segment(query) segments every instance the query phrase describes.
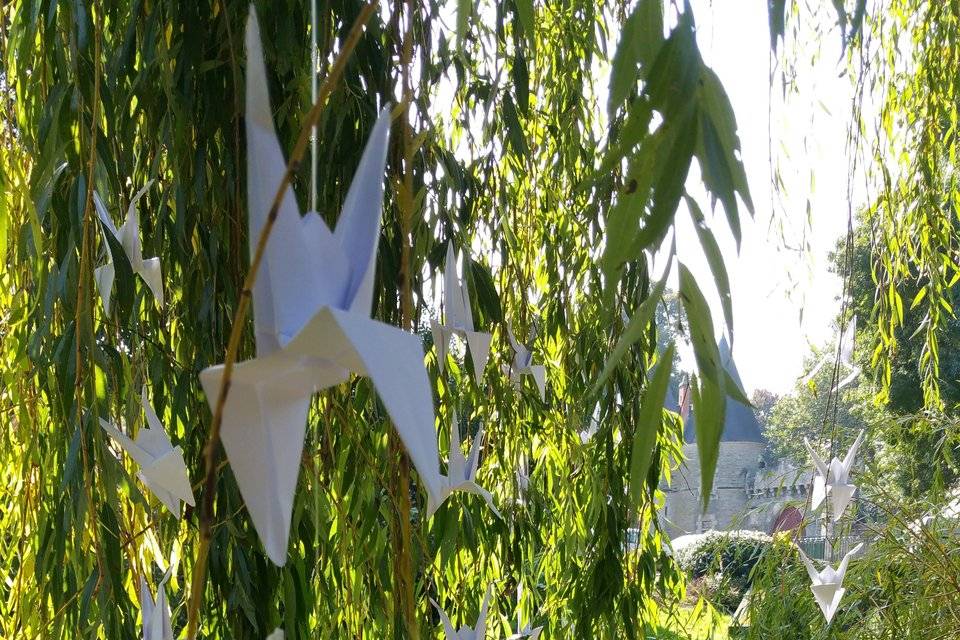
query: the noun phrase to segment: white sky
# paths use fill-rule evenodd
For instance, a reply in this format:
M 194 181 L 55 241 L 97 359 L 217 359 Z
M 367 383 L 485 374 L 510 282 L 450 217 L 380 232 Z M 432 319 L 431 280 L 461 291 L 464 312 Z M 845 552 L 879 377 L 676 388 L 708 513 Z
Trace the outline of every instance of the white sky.
M 747 391 L 762 387 L 783 394 L 803 375 L 803 360 L 812 345 L 829 342 L 834 335 L 833 322 L 839 308 L 840 280 L 828 271 L 828 255 L 846 230 L 848 157 L 845 152 L 846 129 L 853 93 L 848 79 L 841 76 L 839 37 L 834 30 L 823 44 L 819 61 L 802 60 L 809 68 L 798 80 L 799 92 L 807 101 L 793 95 L 784 106 L 779 85 L 774 88 L 773 126 L 768 129 L 769 81 L 769 35 L 766 2 L 736 3 L 742 9 L 732 10 L 730 3 L 693 2 L 698 30 L 698 40 L 704 60 L 718 74 L 734 107 L 749 185 L 756 212 L 755 220 L 744 220 L 742 248 L 739 256 L 719 205 L 712 224 L 727 261 L 734 304 L 734 357 Z M 678 254 L 691 269 L 711 302 L 719 329 L 723 318 L 708 269 L 688 215 L 678 214 Z M 811 250 L 803 252 L 785 249 L 779 233 L 770 227 L 772 202 L 783 211 L 786 244 L 800 248 L 809 197 L 812 224 L 807 239 Z M 774 155 L 779 155 L 781 171 L 787 183 L 787 194 L 771 195 L 769 144 L 772 131 Z M 710 202 L 693 174 L 687 185 L 705 211 Z M 810 188 L 811 171 L 815 172 L 815 187 Z

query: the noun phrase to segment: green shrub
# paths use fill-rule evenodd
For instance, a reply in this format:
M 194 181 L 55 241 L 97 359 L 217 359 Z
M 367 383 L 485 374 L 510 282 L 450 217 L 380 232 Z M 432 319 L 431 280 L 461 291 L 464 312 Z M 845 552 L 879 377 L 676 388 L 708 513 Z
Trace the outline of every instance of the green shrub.
M 691 580 L 691 592 L 707 599 L 720 609 L 729 613 L 733 612 L 750 586 L 751 571 L 771 544 L 772 539 L 767 534 L 751 531 L 733 531 L 729 532 L 709 532 L 695 537 L 676 551 L 676 558 Z

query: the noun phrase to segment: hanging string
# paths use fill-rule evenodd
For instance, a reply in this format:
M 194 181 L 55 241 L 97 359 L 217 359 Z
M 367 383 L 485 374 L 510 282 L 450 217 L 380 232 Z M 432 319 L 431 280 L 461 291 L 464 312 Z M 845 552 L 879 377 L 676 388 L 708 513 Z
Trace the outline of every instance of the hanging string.
M 317 0 L 311 0 L 311 25 L 310 29 L 311 35 L 310 72 L 311 80 L 311 104 L 315 104 L 317 99 L 319 58 Z M 316 211 L 318 154 L 317 143 L 317 127 L 316 122 L 311 129 L 310 143 L 311 147 L 311 159 L 310 184 L 308 206 L 309 211 Z

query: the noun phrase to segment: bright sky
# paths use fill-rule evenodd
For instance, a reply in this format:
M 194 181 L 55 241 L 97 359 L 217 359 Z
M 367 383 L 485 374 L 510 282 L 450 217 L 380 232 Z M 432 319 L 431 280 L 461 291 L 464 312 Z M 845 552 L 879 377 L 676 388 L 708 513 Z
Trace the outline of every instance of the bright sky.
M 742 248 L 739 257 L 719 205 L 712 226 L 727 260 L 734 304 L 734 358 L 748 393 L 759 387 L 783 394 L 804 374 L 803 361 L 811 346 L 830 342 L 834 334 L 833 321 L 839 309 L 840 280 L 829 272 L 828 255 L 846 230 L 848 161 L 844 141 L 853 93 L 848 79 L 841 76 L 839 37 L 834 30 L 823 45 L 823 54 L 798 81 L 803 99 L 793 95 L 784 106 L 779 86 L 774 89 L 773 123 L 769 131 L 769 35 L 766 2 L 738 3 L 739 8 L 732 11 L 729 4 L 698 0 L 693 3 L 701 51 L 706 63 L 717 72 L 735 109 L 747 177 L 756 211 L 755 220 L 744 220 Z M 723 314 L 689 216 L 679 214 L 678 253 L 697 278 L 713 306 L 718 328 Z M 801 247 L 808 197 L 812 221 L 808 237 L 809 253 L 785 249 L 779 233 L 771 228 L 772 202 L 786 213 L 784 237 L 788 246 Z M 788 193 L 771 196 L 769 152 L 771 130 Z M 692 176 L 687 184 L 704 209 L 710 201 Z M 811 171 L 815 171 L 815 185 L 811 187 Z

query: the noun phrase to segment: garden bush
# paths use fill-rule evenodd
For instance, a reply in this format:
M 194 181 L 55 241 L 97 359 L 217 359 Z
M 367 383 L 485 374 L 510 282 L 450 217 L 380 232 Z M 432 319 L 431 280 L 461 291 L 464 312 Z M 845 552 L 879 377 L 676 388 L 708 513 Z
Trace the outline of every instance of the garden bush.
M 729 612 L 734 611 L 750 585 L 751 571 L 772 542 L 771 537 L 760 532 L 744 531 L 719 532 L 713 531 L 697 536 L 676 550 L 676 560 L 692 580 L 691 591 L 707 599 L 720 609 Z

